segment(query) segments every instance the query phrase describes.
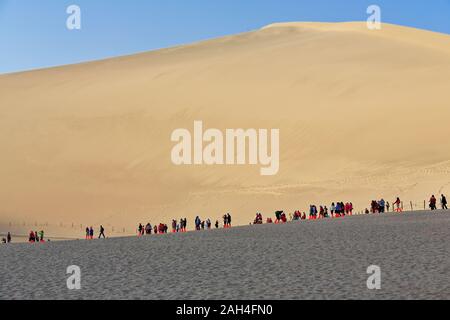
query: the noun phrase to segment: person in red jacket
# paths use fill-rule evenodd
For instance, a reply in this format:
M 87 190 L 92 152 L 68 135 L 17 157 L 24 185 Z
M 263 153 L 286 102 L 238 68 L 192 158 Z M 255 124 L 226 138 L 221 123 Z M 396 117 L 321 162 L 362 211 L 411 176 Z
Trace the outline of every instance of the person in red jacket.
M 402 212 L 401 203 L 401 201 L 399 197 L 397 197 L 397 199 L 393 204 L 395 207 L 396 205 L 396 212 Z
M 437 204 L 437 200 L 433 194 L 429 201 L 429 205 L 431 210 L 435 210 L 437 209 L 436 202 Z

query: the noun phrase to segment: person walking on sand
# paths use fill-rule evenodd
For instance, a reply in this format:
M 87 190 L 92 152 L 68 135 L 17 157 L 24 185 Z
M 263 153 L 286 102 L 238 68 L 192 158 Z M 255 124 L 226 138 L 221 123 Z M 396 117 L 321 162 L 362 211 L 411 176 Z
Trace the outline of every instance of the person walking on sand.
M 12 233 L 8 232 L 7 237 L 6 241 L 7 239 L 7 243 L 11 243 L 12 239 L 11 234 Z
M 381 199 L 379 202 L 379 209 L 380 213 L 384 213 L 385 211 L 386 203 L 384 199 Z
M 396 206 L 396 212 L 402 212 L 401 205 L 401 201 L 399 197 L 398 196 L 396 200 L 393 204 L 393 206 Z
M 336 206 L 334 202 L 333 202 L 330 207 L 331 217 L 334 217 L 335 209 L 336 211 Z
M 390 204 L 387 200 L 386 205 L 386 209 L 388 213 L 390 210 Z
M 105 231 L 104 227 L 101 225 L 100 227 L 100 231 L 98 239 L 100 239 L 103 235 L 104 240 L 106 238 L 104 233 Z
M 447 201 L 446 197 L 442 194 L 441 197 L 441 205 L 443 210 L 448 210 L 447 205 Z
M 219 227 L 219 222 L 217 219 L 215 225 L 216 229 L 220 228 Z
M 434 195 L 432 195 L 429 201 L 429 206 L 432 211 L 437 209 L 436 202 L 437 204 L 437 200 Z
M 44 242 L 44 232 L 42 229 L 39 233 L 39 237 L 41 242 Z
M 223 220 L 224 228 L 227 228 L 228 224 L 227 215 L 226 213 L 223 217 Z
M 29 241 L 30 243 L 34 243 L 35 241 L 35 235 L 33 231 L 30 231 L 29 237 Z
M 150 223 L 148 223 L 145 228 L 145 231 L 146 235 L 150 235 L 152 231 L 152 227 Z
M 92 226 L 91 226 L 89 230 L 89 236 L 90 240 L 93 240 L 94 234 L 94 230 Z
M 232 224 L 231 223 L 232 219 L 230 213 L 227 213 L 228 228 L 231 228 Z
M 88 228 L 87 226 L 85 230 L 86 236 L 85 234 L 86 240 L 89 240 L 90 234 L 89 226 Z

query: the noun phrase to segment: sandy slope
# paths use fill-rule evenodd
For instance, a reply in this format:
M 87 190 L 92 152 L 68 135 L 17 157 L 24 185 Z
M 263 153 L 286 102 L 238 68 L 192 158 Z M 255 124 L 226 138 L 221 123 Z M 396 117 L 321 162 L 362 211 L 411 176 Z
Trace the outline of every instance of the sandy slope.
M 3 225 L 8 222 L 84 224 L 103 224 L 133 230 L 136 223 L 200 215 L 215 218 L 227 211 L 233 212 L 235 223 L 249 223 L 257 210 L 267 213 L 279 208 L 305 210 L 310 202 L 353 201 L 358 210 L 365 208 L 368 200 L 383 196 L 390 200 L 397 195 L 420 204 L 431 193 L 450 192 L 450 148 L 448 118 L 450 114 L 450 36 L 385 24 L 381 31 L 368 31 L 363 23 L 326 24 L 314 23 L 290 23 L 273 25 L 258 31 L 126 57 L 37 71 L 0 76 L 0 221 Z M 272 178 L 259 176 L 259 166 L 223 167 L 176 167 L 170 162 L 171 134 L 175 128 L 192 128 L 194 120 L 202 120 L 207 128 L 277 128 L 281 130 L 280 173 Z M 58 232 L 68 235 L 80 232 L 70 228 Z M 30 227 L 18 226 L 27 232 Z
M 55 242 L 44 244 L 0 245 L 0 299 L 163 299 L 197 300 L 212 299 L 269 299 L 450 299 L 450 275 L 448 250 L 450 218 L 450 213 L 415 212 L 402 215 L 362 216 L 320 221 L 312 221 L 282 225 L 266 225 L 162 236 L 123 238 L 104 240 Z M 81 291 L 69 291 L 66 285 L 67 277 L 66 270 L 69 265 L 78 265 L 81 271 Z M 372 265 L 381 267 L 381 291 L 367 290 L 367 268 Z

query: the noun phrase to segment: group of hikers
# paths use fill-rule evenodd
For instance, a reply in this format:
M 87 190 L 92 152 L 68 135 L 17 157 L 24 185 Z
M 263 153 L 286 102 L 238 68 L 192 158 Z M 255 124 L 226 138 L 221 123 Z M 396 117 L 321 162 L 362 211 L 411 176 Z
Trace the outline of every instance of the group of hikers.
M 94 230 L 92 226 L 90 227 L 86 227 L 85 232 L 85 239 L 88 240 L 93 240 L 94 238 Z M 98 239 L 102 238 L 100 237 L 106 238 L 105 234 L 105 230 L 103 226 L 101 225 L 99 229 L 99 234 Z
M 167 224 L 159 223 L 161 224 L 153 226 L 149 223 L 148 223 L 144 226 L 141 222 L 138 227 L 138 236 L 148 235 L 152 234 L 153 231 L 155 235 L 156 234 L 167 234 L 168 232 L 168 228 Z
M 307 220 L 312 220 L 328 218 L 336 218 L 343 217 L 347 215 L 353 215 L 354 208 L 352 202 L 333 202 L 329 208 L 325 205 L 315 206 L 317 205 L 310 205 L 308 217 L 305 212 L 297 210 L 293 214 L 289 214 L 290 221 Z M 145 224 L 147 225 L 139 224 L 138 231 L 139 236 L 155 234 L 168 234 L 168 225 L 161 223 L 152 227 L 150 223 Z M 391 204 L 383 199 L 371 201 L 370 209 L 365 209 L 365 214 L 390 212 L 391 208 Z M 182 218 L 178 221 L 172 219 L 172 233 L 187 232 L 187 218 Z M 197 216 L 194 221 L 196 231 L 212 229 L 212 222 L 210 219 L 202 220 Z M 286 214 L 283 210 L 275 211 L 275 222 L 271 218 L 267 218 L 266 223 L 285 223 L 288 221 Z M 45 242 L 43 229 L 39 232 L 35 231 L 30 231 L 29 236 L 29 242 L 34 243 Z M 403 212 L 403 204 L 398 196 L 392 206 L 393 211 L 398 212 Z M 232 219 L 229 212 L 223 216 L 223 228 L 231 228 L 231 223 Z M 437 199 L 433 194 L 429 201 L 429 206 L 432 211 L 437 210 Z M 94 230 L 92 226 L 86 228 L 86 240 L 90 240 L 94 239 Z M 263 224 L 263 215 L 258 211 L 252 224 Z M 440 198 L 441 209 L 448 210 L 446 197 L 442 194 Z M 106 238 L 104 226 L 100 225 L 98 238 Z M 10 232 L 8 232 L 6 238 L 2 238 L 2 243 L 12 243 L 12 237 Z M 214 225 L 217 230 L 220 227 L 217 219 Z
M 30 243 L 34 243 L 45 242 L 44 235 L 44 231 L 42 230 L 38 232 L 36 231 L 30 231 L 29 236 L 29 241 Z
M 433 195 L 432 195 L 429 201 L 429 206 L 431 210 L 437 210 L 437 200 L 435 196 Z M 448 209 L 447 205 L 447 201 L 446 197 L 442 194 L 440 200 L 441 207 L 443 210 L 447 210 Z
M 373 213 L 381 213 L 390 212 L 391 207 L 389 202 L 382 199 L 378 201 L 374 200 L 371 203 L 370 210 L 366 208 L 365 212 L 366 214 Z M 393 204 L 393 210 L 396 212 L 403 212 L 403 203 L 398 196 L 396 200 Z M 432 211 L 437 210 L 437 199 L 433 194 L 429 201 L 429 207 Z M 447 204 L 447 200 L 445 195 L 441 194 L 440 202 L 442 210 L 448 210 Z
M 378 201 L 376 200 L 372 200 L 370 208 L 370 211 L 367 207 L 365 210 L 365 214 L 374 213 L 381 213 L 390 212 L 391 206 L 389 202 L 384 200 L 385 199 L 382 199 Z M 403 207 L 402 202 L 398 196 L 395 201 L 394 203 L 393 201 L 393 209 L 394 211 L 399 213 L 403 212 Z
M 318 209 L 316 205 L 310 205 L 309 213 L 308 218 L 305 212 L 302 212 L 298 210 L 293 213 L 294 214 L 290 213 L 289 216 L 290 221 L 308 220 L 312 220 L 328 218 L 336 218 L 341 217 L 347 215 L 352 215 L 354 210 L 353 205 L 350 201 L 344 204 L 343 202 L 337 202 L 335 205 L 334 201 L 329 208 L 325 205 L 320 205 Z M 275 223 L 270 216 L 266 219 L 266 223 L 270 224 L 273 223 L 277 224 L 282 223 L 286 223 L 288 220 L 286 214 L 283 210 L 279 210 L 275 212 Z M 263 218 L 262 214 L 258 212 L 252 224 L 263 224 Z
M 366 214 L 371 213 L 382 213 L 389 212 L 390 210 L 390 204 L 389 202 L 384 200 L 385 199 L 382 199 L 378 201 L 376 200 L 372 200 L 370 208 L 370 211 L 366 208 L 365 212 Z M 397 206 L 400 202 L 398 197 L 397 200 L 394 204 L 397 203 Z M 401 209 L 399 205 L 398 207 L 400 209 Z
M 168 228 L 167 224 L 161 223 L 152 227 L 151 223 L 147 223 L 145 226 L 141 223 L 140 223 L 137 230 L 138 232 L 138 236 L 141 236 L 154 234 L 168 234 Z M 182 218 L 178 221 L 173 219 L 171 225 L 172 233 L 182 233 L 187 232 L 187 218 Z M 197 216 L 194 221 L 195 229 L 196 231 L 205 230 L 211 230 L 213 226 L 212 222 L 209 218 L 205 220 L 201 220 L 199 216 Z M 223 216 L 223 224 L 224 228 L 231 228 L 231 215 L 228 213 Z M 217 230 L 219 227 L 219 222 L 217 219 L 214 225 Z

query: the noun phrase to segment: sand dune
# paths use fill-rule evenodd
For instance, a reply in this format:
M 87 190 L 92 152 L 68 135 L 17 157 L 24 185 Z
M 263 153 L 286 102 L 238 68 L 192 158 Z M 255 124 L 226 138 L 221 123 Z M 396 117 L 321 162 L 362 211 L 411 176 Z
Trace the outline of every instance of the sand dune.
M 397 195 L 420 205 L 431 192 L 450 192 L 449 90 L 450 68 L 450 36 L 386 24 L 378 31 L 368 31 L 363 23 L 324 24 L 320 23 L 290 23 L 272 25 L 256 31 L 168 49 L 96 62 L 0 76 L 0 147 L 1 151 L 0 182 L 0 230 L 9 228 L 8 222 L 19 224 L 16 229 L 29 230 L 20 223 L 103 224 L 134 231 L 135 223 L 168 221 L 173 218 L 201 216 L 215 219 L 230 210 L 236 223 L 249 223 L 257 210 L 266 213 L 282 208 L 288 211 L 303 210 L 312 202 L 353 201 L 357 209 L 364 209 L 372 198 L 384 197 L 390 200 Z M 205 126 L 224 130 L 228 128 L 280 128 L 280 170 L 277 176 L 262 177 L 257 166 L 174 166 L 170 159 L 172 130 L 179 128 L 192 128 L 194 120 L 202 120 Z M 79 234 L 79 229 L 68 228 L 57 231 L 65 236 Z

